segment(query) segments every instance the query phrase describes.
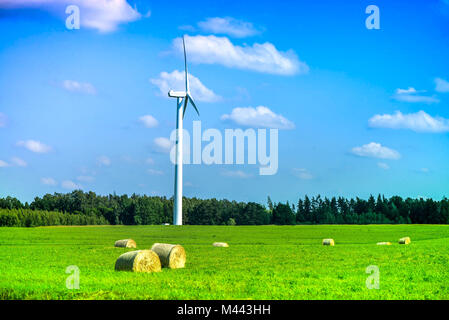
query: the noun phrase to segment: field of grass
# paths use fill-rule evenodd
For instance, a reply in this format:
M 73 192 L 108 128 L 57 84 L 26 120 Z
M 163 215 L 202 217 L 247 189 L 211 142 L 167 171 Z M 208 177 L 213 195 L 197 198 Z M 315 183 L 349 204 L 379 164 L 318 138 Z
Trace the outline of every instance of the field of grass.
M 449 299 L 449 226 L 409 225 L 372 225 L 368 226 L 169 226 L 106 226 L 19 228 L 0 228 L 0 299 Z M 185 247 L 187 254 L 186 268 L 175 270 L 164 269 L 158 273 L 146 274 L 114 271 L 115 261 L 120 254 L 133 249 L 114 248 L 115 239 L 133 238 L 137 243 L 139 249 L 149 249 L 154 242 L 179 243 Z M 80 290 L 70 290 L 66 289 L 66 268 L 71 264 L 80 268 Z M 367 277 L 366 268 L 371 265 L 379 266 L 380 273 L 380 290 L 366 288 Z M 326 247 L 321 245 L 322 238 L 335 238 L 336 247 Z M 404 236 L 410 236 L 413 242 L 409 245 L 398 245 L 397 240 Z M 230 243 L 230 248 L 217 248 L 210 245 L 216 241 L 224 241 Z M 378 241 L 391 241 L 392 246 L 376 246 Z

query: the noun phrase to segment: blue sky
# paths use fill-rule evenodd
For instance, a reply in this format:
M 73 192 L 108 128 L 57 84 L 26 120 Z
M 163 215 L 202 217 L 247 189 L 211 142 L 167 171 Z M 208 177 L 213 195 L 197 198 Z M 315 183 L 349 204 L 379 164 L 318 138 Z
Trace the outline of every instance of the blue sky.
M 449 62 L 449 3 L 443 0 L 425 1 L 256 1 L 235 2 L 223 1 L 92 1 L 0 0 L 0 198 L 11 194 L 26 202 L 46 193 L 69 192 L 76 187 L 101 193 L 172 195 L 174 170 L 163 143 L 175 126 L 175 102 L 162 94 L 167 86 L 176 86 L 183 63 L 178 44 L 180 35 L 186 34 L 193 93 L 201 113 L 200 119 L 190 108 L 185 119 L 185 127 L 191 131 L 193 120 L 201 120 L 203 129 L 248 128 L 257 125 L 279 129 L 279 169 L 275 176 L 259 176 L 257 165 L 186 165 L 184 171 L 184 195 L 264 202 L 269 194 L 274 201 L 295 201 L 305 194 L 330 196 L 367 197 L 371 194 L 442 198 L 449 188 Z M 80 6 L 80 30 L 67 30 L 65 7 L 71 4 Z M 374 4 L 380 9 L 380 29 L 367 29 L 365 8 Z M 247 115 L 246 121 L 231 117 L 224 121 L 221 117 L 234 114 Z M 259 105 L 269 109 L 269 114 L 260 114 Z M 282 119 L 294 126 L 285 126 Z

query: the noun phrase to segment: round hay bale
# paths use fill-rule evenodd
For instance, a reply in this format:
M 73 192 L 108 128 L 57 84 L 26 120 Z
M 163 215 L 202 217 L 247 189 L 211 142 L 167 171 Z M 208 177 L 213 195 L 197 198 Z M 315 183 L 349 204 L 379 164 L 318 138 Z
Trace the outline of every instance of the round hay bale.
M 184 268 L 186 260 L 186 253 L 183 247 L 179 245 L 168 244 L 160 243 L 156 243 L 152 246 L 151 250 L 157 253 L 160 259 L 162 267 L 167 267 L 173 269 L 180 268 Z
M 400 239 L 399 240 L 399 244 L 403 244 L 407 245 L 411 243 L 411 241 L 410 237 L 404 237 Z
M 213 245 L 215 247 L 229 247 L 228 243 L 222 242 L 214 242 Z
M 377 245 L 391 245 L 391 242 L 378 242 Z
M 161 263 L 158 255 L 154 252 L 150 250 L 138 250 L 136 251 L 131 251 L 120 255 L 115 264 L 115 270 L 118 271 L 148 272 L 157 272 L 161 271 Z
M 115 242 L 115 247 L 135 248 L 136 248 L 136 242 L 132 239 L 125 239 L 123 240 L 119 240 Z
M 335 244 L 334 239 L 323 239 L 322 243 L 323 245 L 334 246 Z

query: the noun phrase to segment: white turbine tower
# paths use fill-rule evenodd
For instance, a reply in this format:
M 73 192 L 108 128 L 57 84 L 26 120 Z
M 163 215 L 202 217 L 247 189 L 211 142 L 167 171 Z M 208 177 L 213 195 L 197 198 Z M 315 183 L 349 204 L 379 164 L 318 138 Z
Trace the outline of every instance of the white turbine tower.
M 185 64 L 185 91 L 181 92 L 171 90 L 167 93 L 169 97 L 177 98 L 177 110 L 176 133 L 176 149 L 175 170 L 174 193 L 174 201 L 173 224 L 176 225 L 182 225 L 182 204 L 183 172 L 183 119 L 188 103 L 190 102 L 199 116 L 199 112 L 190 93 L 188 74 L 186 52 L 184 36 L 183 37 L 184 58 Z

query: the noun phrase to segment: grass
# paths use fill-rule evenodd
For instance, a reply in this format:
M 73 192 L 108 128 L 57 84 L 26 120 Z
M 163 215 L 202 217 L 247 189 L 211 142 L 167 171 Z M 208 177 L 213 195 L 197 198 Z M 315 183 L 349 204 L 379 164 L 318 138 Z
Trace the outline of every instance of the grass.
M 417 225 L 372 225 L 368 226 L 213 226 L 99 226 L 75 227 L 0 228 L 0 299 L 449 299 L 449 226 Z M 133 249 L 115 248 L 114 241 L 133 237 L 139 249 L 148 249 L 155 242 L 179 243 L 185 247 L 187 254 L 187 268 L 147 274 L 114 271 L 115 261 L 119 255 Z M 68 275 L 64 272 L 69 265 L 77 265 L 80 270 L 80 290 L 68 290 L 65 285 Z M 369 265 L 378 265 L 380 272 L 380 290 L 366 289 L 366 280 L 369 275 L 365 271 Z M 409 245 L 397 245 L 398 238 L 410 235 L 413 242 Z M 335 247 L 321 246 L 322 238 L 335 238 Z M 211 246 L 214 241 L 229 242 L 230 248 L 218 248 Z M 392 246 L 376 246 L 378 241 L 391 241 Z

